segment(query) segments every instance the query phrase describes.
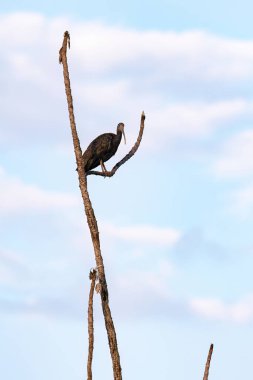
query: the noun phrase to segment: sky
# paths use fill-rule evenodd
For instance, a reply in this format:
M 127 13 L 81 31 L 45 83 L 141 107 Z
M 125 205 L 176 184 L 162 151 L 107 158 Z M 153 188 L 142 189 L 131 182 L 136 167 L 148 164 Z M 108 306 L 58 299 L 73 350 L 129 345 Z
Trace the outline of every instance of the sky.
M 252 224 L 253 220 L 253 35 L 251 17 L 253 5 L 248 1 L 234 2 L 166 1 L 91 2 L 71 1 L 14 1 L 4 2 L 0 0 L 0 104 L 1 116 L 0 139 L 0 340 L 0 370 L 6 380 L 82 379 L 86 377 L 87 339 L 87 304 L 89 289 L 88 271 L 95 266 L 93 252 L 78 185 L 61 67 L 58 61 L 58 53 L 65 29 L 70 32 L 71 42 L 68 58 L 77 127 L 83 151 L 98 134 L 115 131 L 118 122 L 124 122 L 127 144 L 121 144 L 115 156 L 105 165 L 109 169 L 129 151 L 136 140 L 142 111 L 146 114 L 145 130 L 139 151 L 111 178 L 89 176 L 88 187 L 98 222 L 110 297 L 110 305 L 116 329 L 124 379 L 155 378 L 180 380 L 202 378 L 206 358 L 210 344 L 215 344 L 209 379 L 234 379 L 250 377 L 252 344 L 253 300 L 252 278 L 253 252 Z M 94 378 L 112 379 L 112 369 L 99 298 L 95 295 L 95 347 L 93 367 Z

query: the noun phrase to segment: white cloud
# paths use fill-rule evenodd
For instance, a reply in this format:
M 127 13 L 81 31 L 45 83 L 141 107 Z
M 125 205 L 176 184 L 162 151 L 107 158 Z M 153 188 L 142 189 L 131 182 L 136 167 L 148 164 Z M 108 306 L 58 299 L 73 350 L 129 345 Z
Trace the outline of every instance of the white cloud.
M 111 285 L 111 296 L 113 301 L 117 306 L 117 313 L 120 313 L 123 317 L 138 316 L 149 318 L 156 314 L 163 315 L 167 313 L 172 303 L 172 296 L 170 286 L 171 278 L 174 273 L 174 267 L 166 260 L 162 260 L 157 263 L 154 262 L 152 269 L 148 270 L 138 269 L 133 267 L 127 270 L 123 273 L 119 273 Z
M 46 22 L 45 18 L 41 14 L 33 12 L 14 12 L 16 13 L 2 14 L 0 17 L 0 21 L 1 26 L 0 31 L 0 39 L 2 44 L 10 48 L 14 46 L 31 46 L 38 41 L 41 36 L 41 32 L 45 26 Z
M 7 175 L 0 166 L 0 213 L 8 215 L 14 213 L 27 213 L 33 211 L 39 212 L 50 211 L 54 209 L 63 209 L 77 205 L 78 201 L 75 196 L 57 192 L 44 190 L 35 185 L 27 184 L 21 180 Z
M 252 67 L 250 63 L 253 57 L 253 42 L 218 37 L 201 31 L 188 31 L 179 33 L 168 31 L 141 31 L 109 26 L 97 23 L 92 23 L 73 25 L 73 47 L 80 62 L 91 71 L 99 72 L 110 69 L 116 69 L 124 64 L 132 67 L 136 64 L 144 69 L 152 67 L 154 75 L 152 79 L 179 78 L 180 74 L 184 74 L 184 79 L 189 79 L 189 76 L 200 77 L 206 80 L 242 80 L 253 74 Z M 81 36 L 85 37 L 86 44 L 82 41 Z M 171 68 L 176 68 L 172 75 Z M 102 57 L 102 63 L 97 57 Z
M 71 35 L 71 50 L 68 52 L 75 108 L 81 137 L 85 135 L 86 141 L 109 127 L 112 131 L 119 121 L 125 121 L 128 135 L 135 138 L 141 111 L 145 110 L 147 115 L 146 146 L 165 148 L 173 139 L 206 137 L 217 128 L 239 119 L 246 113 L 252 118 L 252 103 L 243 90 L 243 82 L 247 87 L 253 78 L 253 42 L 223 38 L 200 31 L 189 31 L 178 33 L 167 31 L 142 31 L 92 22 L 78 22 L 65 18 L 50 18 L 34 13 L 16 13 L 1 16 L 0 33 L 2 67 L 0 76 L 3 91 L 0 95 L 2 107 L 2 123 L 8 127 L 1 129 L 0 140 L 16 142 L 53 143 L 61 143 L 66 137 L 64 126 L 68 124 L 68 120 L 62 78 L 62 68 L 58 63 L 58 51 L 62 41 L 63 32 L 69 28 Z
M 213 298 L 195 298 L 189 301 L 189 305 L 193 312 L 205 318 L 210 319 L 221 321 L 229 322 L 242 323 L 247 323 L 253 320 L 253 295 L 250 295 L 239 301 L 232 304 L 226 303 L 219 299 Z
M 1 85 L 0 100 L 2 126 L 0 134 L 3 149 L 32 143 L 35 148 L 39 144 L 60 144 L 64 141 L 69 141 L 68 117 L 62 75 L 62 68 L 58 63 L 58 51 L 62 42 L 63 32 L 68 28 L 71 34 L 71 49 L 68 53 L 75 110 L 81 137 L 85 136 L 85 141 L 99 133 L 109 130 L 113 131 L 119 121 L 125 121 L 127 135 L 135 139 L 138 128 L 140 115 L 143 108 L 147 115 L 143 146 L 166 148 L 175 139 L 206 139 L 215 131 L 235 121 L 239 123 L 246 115 L 252 123 L 252 102 L 248 94 L 248 87 L 253 83 L 253 41 L 234 40 L 216 36 L 201 31 L 173 32 L 141 31 L 95 23 L 75 22 L 67 18 L 48 18 L 39 14 L 25 13 L 1 15 L 0 32 Z M 71 195 L 45 190 L 0 171 L 0 207 L 2 213 L 40 212 L 71 208 L 81 202 Z M 128 226 L 117 226 L 105 223 L 104 230 L 106 236 L 122 240 L 138 247 L 142 245 L 161 248 L 174 246 L 181 238 L 181 230 L 144 225 Z M 152 302 L 160 297 L 164 301 L 168 293 L 169 268 L 167 274 L 162 272 L 166 265 L 159 269 L 150 267 L 146 270 L 126 271 L 133 262 L 125 262 L 126 270 L 115 283 L 126 290 L 129 285 L 131 291 L 139 289 L 138 303 L 141 308 L 142 294 L 153 295 Z M 221 301 L 213 300 L 207 302 L 195 300 L 194 307 L 202 313 L 206 310 L 216 318 L 245 319 L 251 301 L 228 306 Z M 252 167 L 249 162 L 251 157 L 250 146 L 243 140 L 243 149 L 236 151 L 237 161 L 232 162 L 233 149 L 225 151 L 227 160 L 230 156 L 230 162 L 220 163 L 220 175 L 236 178 L 242 174 L 248 176 Z M 67 275 L 69 260 L 53 264 L 51 276 L 55 276 L 55 268 Z M 49 268 L 45 268 L 45 283 L 52 292 L 52 286 L 48 278 Z M 246 195 L 239 195 L 251 202 L 251 188 Z M 78 232 L 83 239 L 83 223 Z M 119 267 L 123 255 L 117 255 Z M 66 250 L 74 244 L 66 244 Z M 83 281 L 83 274 L 77 286 Z M 91 249 L 84 246 L 87 252 Z
M 54 314 L 71 315 L 78 318 L 83 308 L 83 286 L 89 287 L 88 276 L 84 282 L 83 275 L 94 265 L 93 251 L 90 239 L 79 215 L 70 214 L 70 218 L 64 218 L 63 222 L 68 233 L 61 233 L 61 238 L 57 245 L 57 249 L 51 249 L 52 241 L 47 253 L 42 243 L 33 245 L 36 253 L 27 252 L 20 254 L 10 255 L 6 252 L 0 252 L 0 272 L 3 276 L 0 284 L 3 290 L 0 302 L 2 310 L 16 310 L 46 314 Z M 133 229 L 129 227 L 113 226 L 108 223 L 101 223 L 101 233 L 102 247 L 111 298 L 117 307 L 117 313 L 122 313 L 128 316 L 144 315 L 163 314 L 162 310 L 166 310 L 171 297 L 170 280 L 175 273 L 174 266 L 160 248 L 169 247 L 176 243 L 181 234 L 175 229 L 136 225 Z M 77 234 L 82 242 L 80 246 L 74 244 Z M 142 250 L 141 255 L 135 253 L 135 246 Z M 28 303 L 27 299 L 38 300 L 34 303 Z
M 149 124 L 153 125 L 157 124 L 156 131 L 160 131 L 160 139 L 166 142 L 171 138 L 193 138 L 197 139 L 208 136 L 215 128 L 228 123 L 249 112 L 252 107 L 253 103 L 248 104 L 247 102 L 241 99 L 235 99 L 230 101 L 210 102 L 196 102 L 182 103 L 169 105 L 160 110 L 154 111 L 155 113 L 150 115 L 151 117 Z
M 103 232 L 109 236 L 112 236 L 119 239 L 122 239 L 129 242 L 138 243 L 149 245 L 151 244 L 154 245 L 170 247 L 176 244 L 180 240 L 182 233 L 178 230 L 172 228 L 152 226 L 148 225 L 139 225 L 124 227 L 120 226 L 116 226 L 112 224 L 108 223 L 102 223 L 101 228 Z

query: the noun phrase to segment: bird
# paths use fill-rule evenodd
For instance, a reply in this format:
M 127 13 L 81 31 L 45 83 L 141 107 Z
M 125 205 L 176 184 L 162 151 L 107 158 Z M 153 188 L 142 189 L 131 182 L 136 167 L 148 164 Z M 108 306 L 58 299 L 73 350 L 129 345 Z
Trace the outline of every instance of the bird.
M 100 165 L 103 173 L 106 174 L 107 170 L 104 164 L 107 161 L 115 154 L 118 148 L 122 138 L 122 133 L 124 138 L 125 143 L 126 145 L 126 140 L 124 130 L 124 123 L 120 122 L 117 126 L 116 134 L 114 133 L 105 133 L 100 135 L 93 140 L 89 145 L 85 151 L 82 156 L 83 158 L 83 165 L 85 173 L 95 168 Z

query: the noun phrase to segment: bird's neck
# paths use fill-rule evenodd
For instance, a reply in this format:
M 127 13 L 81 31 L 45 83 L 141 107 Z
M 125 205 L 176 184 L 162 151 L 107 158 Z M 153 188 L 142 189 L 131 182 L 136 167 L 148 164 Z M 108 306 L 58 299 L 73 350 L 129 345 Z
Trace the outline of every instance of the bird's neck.
M 119 142 L 121 141 L 122 137 L 122 131 L 117 131 L 117 138 Z

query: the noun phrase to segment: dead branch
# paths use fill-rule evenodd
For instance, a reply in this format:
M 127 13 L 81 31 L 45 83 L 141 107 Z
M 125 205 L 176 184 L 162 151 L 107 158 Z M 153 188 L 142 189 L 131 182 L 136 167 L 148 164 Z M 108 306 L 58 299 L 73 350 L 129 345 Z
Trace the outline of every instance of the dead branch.
M 89 277 L 91 281 L 90 291 L 89 295 L 88 314 L 88 330 L 89 344 L 88 351 L 87 370 L 87 380 L 92 380 L 92 364 L 93 354 L 94 344 L 94 340 L 93 311 L 93 298 L 96 279 L 97 273 L 95 269 L 94 269 L 90 271 Z
M 87 179 L 83 169 L 82 153 L 76 127 L 73 106 L 73 101 L 71 91 L 68 67 L 67 58 L 67 44 L 70 48 L 70 36 L 67 30 L 64 34 L 63 44 L 59 52 L 59 61 L 63 66 L 63 74 L 69 114 L 70 124 L 72 135 L 73 143 L 77 166 L 79 181 L 79 185 L 83 201 L 85 211 L 93 245 L 99 282 L 101 290 L 100 291 L 102 307 L 108 339 L 112 361 L 114 380 L 121 380 L 122 376 L 120 362 L 120 358 L 117 343 L 116 333 L 113 322 L 109 305 L 109 301 L 107 285 L 102 256 L 100 247 L 99 232 L 93 208 L 89 196 L 87 185 Z
M 206 363 L 204 375 L 203 380 L 208 380 L 210 366 L 213 350 L 213 344 L 211 344 L 210 347 Z
M 90 171 L 85 174 L 87 175 L 97 175 L 105 177 L 111 177 L 114 175 L 121 165 L 122 165 L 134 155 L 138 149 L 141 141 L 144 129 L 145 114 L 142 112 L 140 125 L 139 134 L 136 142 L 132 148 L 126 156 L 120 161 L 115 165 L 111 171 L 103 172 L 105 173 L 98 171 Z

